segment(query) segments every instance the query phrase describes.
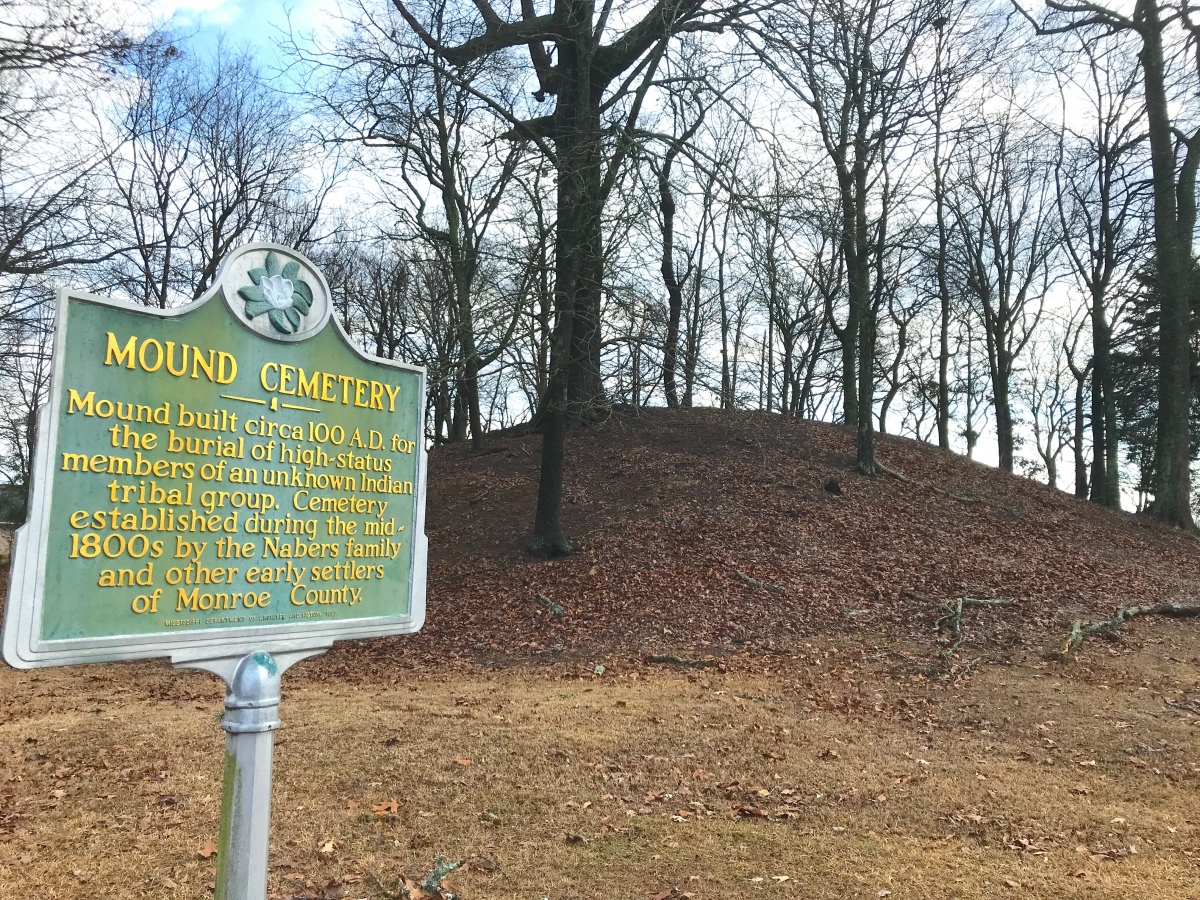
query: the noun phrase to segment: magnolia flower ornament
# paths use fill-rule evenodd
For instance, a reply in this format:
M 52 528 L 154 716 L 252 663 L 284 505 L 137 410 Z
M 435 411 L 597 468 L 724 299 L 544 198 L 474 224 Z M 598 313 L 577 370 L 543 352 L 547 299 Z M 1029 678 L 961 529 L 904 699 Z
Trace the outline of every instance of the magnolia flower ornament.
M 269 275 L 260 280 L 259 287 L 264 298 L 269 305 L 276 309 L 286 309 L 292 305 L 293 283 L 281 275 Z
M 313 300 L 311 287 L 300 277 L 300 264 L 292 260 L 281 268 L 278 255 L 272 250 L 266 254 L 264 267 L 252 269 L 248 273 L 253 283 L 239 289 L 238 294 L 245 302 L 245 313 L 249 320 L 265 312 L 274 330 L 282 334 L 292 334 L 296 332 L 303 317 L 309 313 Z

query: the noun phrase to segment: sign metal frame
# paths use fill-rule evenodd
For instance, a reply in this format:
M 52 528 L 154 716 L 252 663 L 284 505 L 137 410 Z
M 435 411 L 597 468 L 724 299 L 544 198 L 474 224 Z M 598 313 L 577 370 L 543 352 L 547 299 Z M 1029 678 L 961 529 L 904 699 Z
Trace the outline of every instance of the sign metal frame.
M 274 731 L 280 727 L 281 675 L 294 663 L 327 650 L 335 640 L 375 637 L 416 632 L 424 623 L 427 545 L 424 529 L 427 463 L 423 431 L 426 396 L 426 373 L 424 368 L 370 356 L 355 347 L 333 315 L 330 291 L 318 268 L 294 250 L 276 244 L 256 243 L 241 247 L 225 260 L 211 288 L 191 304 L 170 311 L 147 310 L 104 297 L 68 290 L 60 291 L 53 347 L 54 358 L 49 402 L 40 409 L 29 518 L 16 534 L 3 632 L 3 657 L 15 668 L 133 660 L 169 656 L 176 667 L 198 669 L 218 676 L 226 683 L 225 712 L 220 726 L 227 732 L 215 900 L 263 900 L 266 896 Z M 277 623 L 214 629 L 182 629 L 166 634 L 111 635 L 97 638 L 41 639 L 41 628 L 58 449 L 58 428 L 63 400 L 69 304 L 97 304 L 164 320 L 197 310 L 220 296 L 234 320 L 262 339 L 287 344 L 309 339 L 332 327 L 344 347 L 368 363 L 391 367 L 418 377 L 411 552 L 408 613 L 399 615 L 361 617 L 329 622 Z M 266 251 L 287 256 L 317 278 L 325 303 L 317 321 L 286 335 L 276 335 L 251 325 L 234 307 L 226 277 L 247 254 Z
M 50 508 L 54 490 L 58 447 L 57 425 L 63 403 L 68 303 L 99 304 L 156 319 L 170 319 L 194 311 L 211 302 L 224 302 L 235 319 L 248 328 L 234 310 L 225 277 L 239 258 L 256 251 L 272 251 L 303 262 L 319 279 L 328 307 L 332 308 L 328 286 L 316 266 L 289 247 L 263 242 L 244 245 L 225 259 L 212 287 L 193 303 L 163 311 L 138 307 L 110 298 L 68 289 L 60 290 L 53 346 L 54 360 L 48 402 L 40 409 L 28 520 L 15 534 L 3 636 L 3 657 L 13 668 L 25 668 L 170 657 L 176 664 L 219 672 L 202 661 L 236 659 L 257 651 L 288 657 L 327 649 L 333 641 L 416 633 L 424 624 L 427 553 L 425 522 L 427 455 L 423 434 L 416 434 L 412 561 L 409 573 L 409 612 L 405 615 L 364 617 L 328 622 L 278 623 L 209 629 L 181 629 L 170 633 L 45 640 L 40 635 L 46 564 L 49 554 Z M 348 350 L 367 363 L 389 367 L 418 377 L 418 423 L 423 422 L 426 399 L 426 369 L 406 363 L 370 356 L 353 344 L 329 308 L 323 311 L 326 321 L 305 336 L 310 338 L 330 327 Z

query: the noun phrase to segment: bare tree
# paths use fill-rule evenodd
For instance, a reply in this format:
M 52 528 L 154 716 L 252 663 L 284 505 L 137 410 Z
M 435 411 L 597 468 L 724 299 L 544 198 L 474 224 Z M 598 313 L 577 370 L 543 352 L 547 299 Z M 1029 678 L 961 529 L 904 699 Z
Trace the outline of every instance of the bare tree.
M 673 128 L 660 163 L 656 164 L 651 155 L 650 162 L 656 178 L 659 202 L 658 209 L 661 225 L 661 252 L 660 271 L 667 296 L 667 317 L 663 348 L 662 376 L 665 401 L 668 407 L 675 408 L 680 404 L 677 377 L 680 331 L 683 314 L 683 288 L 691 272 L 691 253 L 687 254 L 687 264 L 681 274 L 676 260 L 676 241 L 675 228 L 677 207 L 672 182 L 675 162 L 703 125 L 709 107 L 693 92 L 691 104 L 679 91 L 668 96 Z
M 1035 446 L 1049 484 L 1053 489 L 1058 487 L 1059 460 L 1064 449 L 1072 444 L 1071 424 L 1073 417 L 1072 396 L 1075 384 L 1063 346 L 1066 337 L 1047 333 L 1044 337 L 1044 346 L 1031 347 L 1027 371 L 1016 387 L 1015 393 L 1027 408 Z
M 297 197 L 309 187 L 304 176 L 310 160 L 286 98 L 268 87 L 250 56 L 219 47 L 211 60 L 190 56 L 163 38 L 129 53 L 126 95 L 118 100 L 115 121 L 111 122 L 119 147 L 107 157 L 105 187 L 110 203 L 105 230 L 113 255 L 100 274 L 101 283 L 141 304 L 162 308 L 200 295 L 211 284 L 221 260 L 240 243 L 278 224 L 282 213 L 298 209 Z M 98 115 L 108 115 L 107 101 Z
M 1192 528 L 1190 407 L 1192 396 L 1190 310 L 1194 271 L 1193 248 L 1196 220 L 1196 175 L 1200 162 L 1200 128 L 1188 132 L 1179 126 L 1187 104 L 1177 102 L 1195 93 L 1194 85 L 1178 96 L 1172 96 L 1178 79 L 1193 76 L 1195 72 L 1183 71 L 1179 51 L 1191 36 L 1187 3 L 1177 7 L 1161 0 L 1135 0 L 1131 13 L 1089 0 L 1046 0 L 1048 14 L 1041 24 L 1025 13 L 1043 35 L 1081 32 L 1092 36 L 1120 33 L 1136 39 L 1145 104 L 1145 122 L 1150 149 L 1155 267 L 1161 309 L 1158 325 L 1158 411 L 1154 466 L 1154 500 L 1151 511 L 1157 518 L 1181 527 Z
M 1066 254 L 1074 274 L 1086 296 L 1092 342 L 1090 381 L 1092 463 L 1089 495 L 1094 502 L 1120 508 L 1119 457 L 1116 390 L 1112 362 L 1114 326 L 1122 312 L 1113 288 L 1130 277 L 1149 249 L 1142 218 L 1144 203 L 1144 111 L 1135 96 L 1138 74 L 1137 62 L 1114 40 L 1090 40 L 1079 34 L 1079 48 L 1072 56 L 1083 65 L 1078 84 L 1093 107 L 1081 132 L 1066 127 L 1061 133 L 1055 176 L 1057 185 L 1057 206 L 1062 224 Z
M 539 103 L 554 98 L 553 112 L 519 119 L 492 103 L 494 110 L 510 119 L 512 138 L 533 142 L 554 162 L 558 175 L 555 296 L 557 321 L 552 346 L 551 375 L 541 412 L 543 447 L 538 502 L 529 550 L 549 557 L 574 551 L 561 526 L 562 484 L 568 416 L 582 416 L 603 394 L 599 373 L 601 286 L 603 282 L 603 209 L 631 146 L 638 116 L 671 39 L 680 33 L 719 30 L 741 14 L 741 6 L 716 8 L 700 0 L 660 0 L 640 19 L 629 23 L 612 14 L 611 2 L 598 10 L 590 0 L 556 0 L 552 9 L 539 13 L 533 0 L 522 0 L 520 19 L 508 20 L 485 0 L 476 0 L 479 22 L 453 44 L 439 38 L 429 18 L 399 0 L 393 2 L 413 30 L 446 66 L 457 69 L 513 48 L 526 48 L 538 86 L 533 98 Z
M 499 141 L 485 103 L 476 96 L 477 83 L 503 84 L 505 71 L 496 71 L 498 61 L 486 56 L 475 59 L 451 76 L 441 68 L 424 43 L 404 39 L 406 29 L 398 13 L 380 16 L 361 3 L 352 11 L 353 28 L 332 47 L 311 51 L 293 44 L 293 53 L 308 64 L 315 78 L 308 91 L 331 123 L 326 139 L 360 145 L 360 166 L 382 184 L 385 200 L 401 225 L 435 246 L 432 258 L 445 260 L 454 290 L 456 339 L 461 352 L 455 379 L 455 393 L 462 395 L 473 441 L 479 446 L 484 430 L 480 399 L 480 372 L 503 352 L 503 345 L 486 357 L 480 350 L 477 329 L 477 278 L 485 265 L 487 233 L 521 157 L 521 145 Z M 440 2 L 429 9 L 429 34 L 439 42 L 453 39 L 452 7 Z M 513 100 L 498 88 L 489 102 L 510 108 Z
M 73 107 L 108 82 L 113 68 L 137 46 L 133 38 L 103 23 L 104 15 L 83 0 L 0 0 L 0 276 L 32 277 L 62 266 L 93 264 L 105 258 L 106 249 L 98 243 L 91 219 L 95 208 L 96 172 L 103 162 L 106 147 L 78 126 Z M 9 312 L 29 311 L 23 304 Z
M 844 420 L 858 429 L 857 467 L 866 474 L 874 474 L 874 402 L 878 298 L 872 287 L 877 257 L 886 241 L 887 211 L 874 209 L 887 194 L 884 171 L 888 159 L 907 130 L 916 108 L 917 95 L 911 63 L 921 34 L 934 18 L 932 6 L 895 0 L 820 0 L 814 5 L 797 7 L 786 16 L 772 16 L 770 32 L 764 29 L 750 34 L 759 57 L 812 112 L 823 149 L 836 180 L 841 213 L 840 236 L 847 285 L 847 314 L 844 326 L 830 321 L 842 348 L 843 404 Z
M 959 168 L 961 175 L 952 189 L 958 278 L 972 299 L 985 339 L 1001 470 L 1014 472 L 1015 423 L 1011 407 L 1011 386 L 1018 358 L 1034 335 L 1048 289 L 1055 279 L 1054 258 L 1061 238 L 1054 211 L 1053 184 L 1049 158 L 1031 129 L 1018 127 L 1011 105 L 1007 112 L 989 120 L 966 147 Z
M 967 2 L 955 4 L 942 0 L 936 6 L 932 27 L 933 35 L 930 70 L 921 81 L 925 113 L 932 133 L 926 136 L 932 180 L 930 187 L 934 219 L 928 254 L 933 272 L 933 284 L 938 302 L 938 338 L 935 418 L 939 448 L 949 449 L 951 436 L 950 371 L 951 365 L 951 335 L 954 313 L 949 254 L 953 227 L 948 207 L 948 180 L 960 135 L 974 117 L 958 108 L 972 98 L 964 98 L 973 80 L 989 67 L 997 48 L 1004 45 L 1004 25 L 993 25 L 988 4 Z

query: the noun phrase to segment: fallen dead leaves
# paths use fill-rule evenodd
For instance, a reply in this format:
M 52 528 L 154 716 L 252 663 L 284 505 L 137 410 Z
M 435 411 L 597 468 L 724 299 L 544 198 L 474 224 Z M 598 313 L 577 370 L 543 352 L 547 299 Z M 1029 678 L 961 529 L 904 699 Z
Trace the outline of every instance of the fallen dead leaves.
M 837 427 L 764 414 L 726 414 L 700 410 L 639 410 L 636 416 L 617 411 L 607 422 L 573 432 L 565 527 L 585 550 L 555 563 L 532 563 L 518 555 L 529 523 L 513 509 L 533 510 L 537 481 L 536 435 L 489 435 L 486 457 L 456 446 L 436 447 L 430 454 L 429 532 L 431 552 L 428 621 L 421 635 L 363 644 L 362 652 L 390 666 L 447 668 L 469 660 L 542 659 L 549 648 L 566 657 L 583 652 L 628 663 L 651 658 L 726 664 L 731 654 L 784 645 L 798 633 L 926 642 L 934 652 L 929 604 L 906 598 L 913 594 L 939 601 L 968 596 L 1018 596 L 1021 610 L 981 608 L 966 626 L 963 645 L 985 662 L 1011 646 L 1042 647 L 1057 642 L 1068 619 L 1109 614 L 1113 605 L 1179 599 L 1179 585 L 1200 583 L 1200 555 L 1188 537 L 903 439 L 880 435 L 879 455 L 920 483 L 985 501 L 966 505 L 917 485 L 854 475 L 853 435 Z M 738 582 L 738 572 L 750 572 L 786 593 L 748 589 Z M 530 597 L 571 601 L 557 618 Z M 611 661 L 592 658 L 588 670 L 612 671 Z M 835 498 L 824 489 L 833 477 L 843 491 Z

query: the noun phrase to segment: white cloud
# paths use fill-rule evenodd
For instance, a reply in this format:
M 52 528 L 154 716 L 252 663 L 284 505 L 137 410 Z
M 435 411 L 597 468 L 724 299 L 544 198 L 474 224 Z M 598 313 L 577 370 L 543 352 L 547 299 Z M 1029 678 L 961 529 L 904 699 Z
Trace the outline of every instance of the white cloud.
M 193 16 L 199 14 L 209 14 L 240 5 L 234 0 L 154 0 L 156 1 L 147 5 L 157 15 L 163 18 L 170 18 L 179 14 Z

